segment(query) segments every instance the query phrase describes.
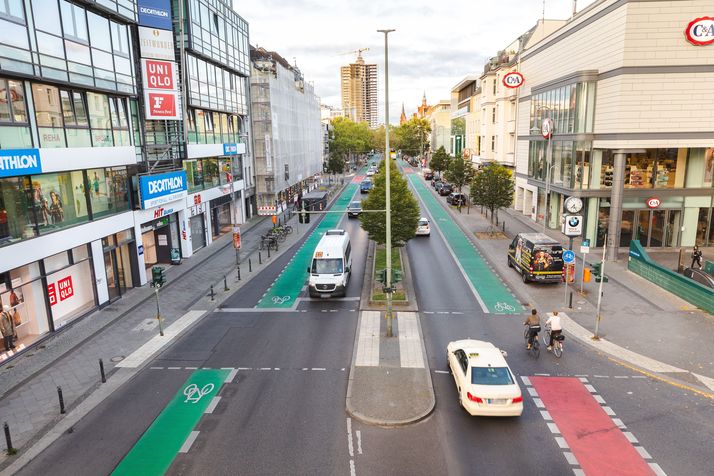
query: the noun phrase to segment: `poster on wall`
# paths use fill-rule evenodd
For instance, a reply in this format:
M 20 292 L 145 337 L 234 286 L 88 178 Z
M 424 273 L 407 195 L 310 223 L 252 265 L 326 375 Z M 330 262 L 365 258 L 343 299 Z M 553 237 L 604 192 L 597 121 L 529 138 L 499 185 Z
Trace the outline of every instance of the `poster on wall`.
M 145 107 L 146 119 L 153 120 L 180 120 L 181 116 L 178 93 L 174 91 L 147 90 L 145 93 Z

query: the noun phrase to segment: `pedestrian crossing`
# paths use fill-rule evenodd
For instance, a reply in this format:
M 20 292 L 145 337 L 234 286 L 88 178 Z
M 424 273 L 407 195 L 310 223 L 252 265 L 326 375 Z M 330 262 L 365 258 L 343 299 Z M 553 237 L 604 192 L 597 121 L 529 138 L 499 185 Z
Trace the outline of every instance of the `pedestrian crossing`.
M 397 337 L 397 346 L 391 340 L 379 338 L 386 334 L 385 315 L 380 311 L 361 311 L 355 356 L 355 367 L 396 367 L 421 369 L 425 368 L 424 352 L 418 324 L 418 314 L 414 312 L 393 312 L 393 334 Z

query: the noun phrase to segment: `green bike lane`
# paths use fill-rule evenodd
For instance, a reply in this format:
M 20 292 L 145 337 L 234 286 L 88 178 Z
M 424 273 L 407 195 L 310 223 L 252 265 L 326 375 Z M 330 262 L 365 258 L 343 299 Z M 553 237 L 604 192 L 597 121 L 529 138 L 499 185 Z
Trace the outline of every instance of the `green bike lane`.
M 258 302 L 255 307 L 260 308 L 290 308 L 294 306 L 308 277 L 307 269 L 310 264 L 314 250 L 323 235 L 327 230 L 335 228 L 343 217 L 343 213 L 327 213 L 322 218 L 317 226 L 303 243 L 275 281 Z M 348 184 L 329 210 L 335 212 L 344 212 L 360 184 L 356 178 Z
M 407 173 L 408 180 L 424 204 L 432 218 L 432 224 L 437 226 L 444 238 L 462 272 L 485 313 L 512 314 L 519 314 L 523 312 L 523 307 L 485 260 L 472 242 L 454 221 L 449 213 L 433 195 L 416 175 Z
M 171 401 L 112 472 L 112 476 L 137 475 L 163 475 L 168 470 L 176 456 L 211 403 L 230 373 L 229 369 L 200 369 L 193 372 Z

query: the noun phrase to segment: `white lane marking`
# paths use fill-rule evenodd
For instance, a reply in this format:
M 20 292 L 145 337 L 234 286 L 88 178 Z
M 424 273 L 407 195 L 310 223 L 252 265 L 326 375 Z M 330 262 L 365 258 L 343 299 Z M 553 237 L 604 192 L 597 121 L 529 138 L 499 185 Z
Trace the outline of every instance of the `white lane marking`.
M 592 377 L 599 378 L 609 378 L 609 376 L 599 375 L 595 375 Z
M 625 429 L 626 427 L 620 418 L 613 418 L 612 419 L 616 426 L 621 429 Z
M 434 312 L 432 311 L 423 311 L 423 314 L 434 314 Z
M 273 369 L 269 367 L 265 368 L 260 368 L 257 370 L 264 371 L 268 371 Z
M 573 472 L 575 476 L 586 476 L 585 471 L 579 468 L 573 468 Z
M 162 370 L 165 368 L 163 367 L 150 367 L 150 369 L 155 370 Z
M 274 368 L 275 371 L 279 371 L 281 369 L 279 368 Z
M 652 459 L 651 455 L 646 451 L 644 447 L 640 446 L 635 446 L 635 448 L 642 457 L 644 459 Z
M 712 378 L 697 374 L 693 374 L 697 379 L 705 385 L 705 386 L 714 391 L 714 378 Z
M 615 414 L 615 412 L 608 406 L 602 406 L 602 408 L 605 412 L 607 414 L 610 416 L 614 416 Z
M 463 315 L 464 313 L 462 312 L 452 311 L 451 314 L 456 315 Z
M 233 370 L 233 367 L 221 367 L 222 370 Z
M 125 368 L 134 368 L 138 367 L 168 344 L 184 330 L 204 315 L 207 312 L 203 310 L 191 310 L 185 314 L 165 329 L 163 337 L 159 335 L 155 336 L 130 355 L 127 358 L 116 364 L 116 367 Z
M 534 403 L 536 404 L 537 408 L 545 408 L 545 406 L 540 398 L 533 398 Z
M 654 471 L 657 476 L 666 476 L 666 474 L 658 464 L 650 461 L 649 465 L 653 471 Z
M 402 368 L 424 368 L 424 361 L 420 336 L 419 332 L 416 312 L 400 312 L 397 313 L 399 347 L 400 355 L 400 364 Z
M 354 460 L 350 459 L 350 475 L 352 476 L 356 476 L 356 473 Z
M 379 366 L 380 342 L 380 335 L 381 313 L 378 311 L 362 311 L 360 317 L 360 324 L 355 361 L 355 366 Z
M 188 453 L 192 445 L 197 438 L 199 434 L 199 431 L 191 431 L 187 438 L 179 450 L 179 453 Z
M 171 366 L 172 367 L 167 367 L 168 370 L 180 370 L 183 368 L 179 367 Z
M 637 439 L 631 432 L 627 431 L 621 433 L 628 439 L 629 442 L 635 444 L 635 443 L 639 443 Z
M 239 370 L 234 368 L 228 375 L 225 380 L 224 383 L 232 383 L 234 379 L 238 372 L 238 371 Z
M 591 393 L 597 393 L 595 389 L 592 385 L 588 384 L 587 384 L 583 386 Z
M 311 368 L 311 370 L 316 371 L 324 371 L 327 369 L 325 368 Z
M 594 399 L 599 403 L 602 405 L 603 405 L 606 403 L 603 397 L 599 395 L 595 394 L 597 395 L 593 395 Z
M 625 379 L 629 378 L 629 376 L 614 376 L 615 379 Z
M 569 446 L 564 437 L 555 437 L 556 442 L 561 449 L 569 449 Z
M 552 422 L 552 418 L 549 412 L 545 410 L 540 410 L 540 413 L 544 420 L 551 420 Z
M 199 368 L 197 367 L 185 367 L 186 370 L 196 370 Z
M 565 452 L 563 453 L 566 459 L 569 464 L 575 466 L 579 465 L 577 459 L 573 453 L 569 452 Z
M 532 397 L 538 397 L 538 394 L 536 389 L 532 387 L 528 387 L 527 389 L 529 393 Z
M 354 456 L 354 449 L 353 444 L 352 429 L 351 418 L 347 418 L 347 426 L 348 446 L 349 454 L 352 459 Z
M 450 374 L 450 372 L 448 371 L 438 370 L 433 371 L 436 373 L 443 374 Z
M 357 440 L 357 450 L 358 454 L 363 454 L 362 445 L 361 435 L 361 431 L 360 430 L 356 430 L 355 432 Z
M 548 373 L 536 373 L 533 375 L 538 376 L 550 376 L 550 374 Z
M 238 367 L 238 370 L 252 370 L 252 368 L 242 367 Z
M 221 398 L 220 396 L 215 396 L 211 401 L 206 409 L 204 413 L 209 414 L 213 413 L 213 412 L 218 404 L 220 402 Z
M 549 422 L 548 421 L 547 425 L 552 434 L 556 434 L 560 434 L 560 433 L 559 429 L 555 423 Z
M 531 381 L 530 381 L 529 377 L 523 376 L 521 376 L 521 379 L 524 384 L 524 385 L 529 386 L 531 385 Z

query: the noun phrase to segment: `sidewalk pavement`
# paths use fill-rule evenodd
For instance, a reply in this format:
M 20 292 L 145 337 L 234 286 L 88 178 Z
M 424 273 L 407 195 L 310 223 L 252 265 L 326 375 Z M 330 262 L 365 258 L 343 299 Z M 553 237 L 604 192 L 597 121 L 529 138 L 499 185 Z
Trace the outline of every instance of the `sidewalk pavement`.
M 580 291 L 583 256 L 579 251 L 579 240 L 574 246 L 577 259 L 575 283 L 569 285 L 568 293 L 573 292 L 573 309 L 568 308 L 564 285 L 544 284 L 522 284 L 519 273 L 507 266 L 507 249 L 514 236 L 521 232 L 543 232 L 542 227 L 515 210 L 509 209 L 500 211 L 498 230 L 502 230 L 502 222 L 505 222 L 505 239 L 475 239 L 475 243 L 508 285 L 522 301 L 525 306 L 537 308 L 542 313 L 554 310 L 565 311 L 570 318 L 569 323 L 573 330 L 572 334 L 586 344 L 617 359 L 646 370 L 714 391 L 714 362 L 711 356 L 711 344 L 714 340 L 714 317 L 650 282 L 627 270 L 627 252 L 621 253 L 619 261 L 605 263 L 605 275 L 610 279 L 603 286 L 599 335 L 602 339 L 600 343 L 585 337 L 594 335 L 596 319 L 598 285 L 594 280 L 583 285 L 583 294 Z M 469 234 L 487 232 L 492 228 L 488 219 L 480 213 L 480 207 L 463 208 L 460 214 L 455 207 L 449 207 L 452 215 Z M 657 252 L 655 256 L 669 267 L 676 268 L 678 250 Z M 600 262 L 601 250 L 592 249 L 586 257 L 586 263 Z M 548 230 L 547 234 L 567 246 L 567 238 L 557 230 Z M 651 365 L 656 361 L 663 365 Z M 446 197 L 439 197 L 444 203 Z
M 150 361 L 149 356 L 138 367 L 127 369 L 118 364 L 134 353 L 141 354 L 159 333 L 155 302 L 154 289 L 147 285 L 129 290 L 121 299 L 81 319 L 0 367 L 0 421 L 9 423 L 13 446 L 20 453 L 10 457 L 3 451 L 0 455 L 0 471 L 15 461 L 13 468 L 48 445 L 62 433 L 56 429 L 66 427 L 89 412 L 122 383 L 126 381 Z M 167 341 L 154 347 L 159 350 L 174 342 L 170 336 L 178 338 L 203 317 L 286 251 L 316 225 L 298 225 L 296 214 L 288 221 L 294 231 L 268 259 L 266 250 L 262 252 L 262 264 L 258 263 L 258 248 L 260 236 L 273 226 L 270 219 L 255 217 L 242 226 L 240 281 L 236 269 L 236 257 L 231 234 L 224 235 L 193 257 L 176 266 L 166 266 L 167 284 L 160 290 L 161 314 Z M 67 414 L 60 415 L 57 387 L 61 386 Z M 98 359 L 103 359 L 107 383 L 101 383 Z M 214 285 L 215 299 L 209 298 L 210 284 Z M 224 291 L 224 275 L 229 289 Z

